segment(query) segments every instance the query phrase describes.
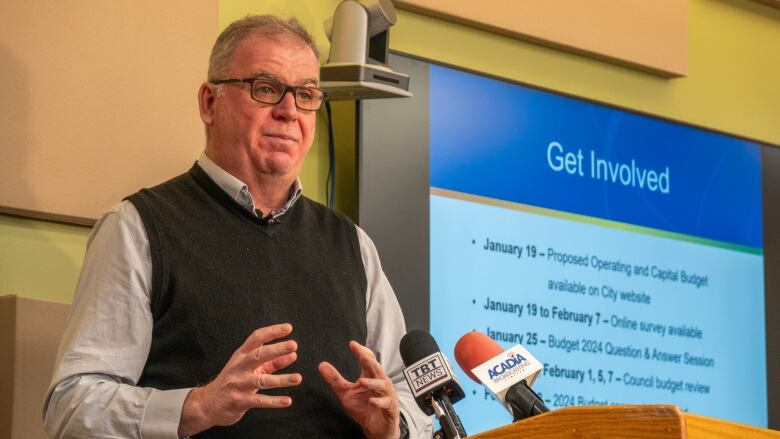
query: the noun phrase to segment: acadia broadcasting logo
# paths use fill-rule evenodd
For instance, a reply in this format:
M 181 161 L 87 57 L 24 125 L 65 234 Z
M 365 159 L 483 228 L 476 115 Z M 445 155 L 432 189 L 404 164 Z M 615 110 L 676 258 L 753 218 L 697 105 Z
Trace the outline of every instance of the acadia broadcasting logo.
M 525 380 L 529 386 L 533 384 L 543 368 L 542 364 L 520 344 L 518 344 L 486 361 L 478 366 L 472 369 L 472 373 L 498 398 L 503 402 L 507 390 L 515 383 Z
M 524 356 L 513 349 L 505 352 L 502 360 L 501 356 L 496 363 L 488 365 L 488 377 L 495 383 L 511 379 L 518 374 L 522 374 L 529 364 L 528 360 Z

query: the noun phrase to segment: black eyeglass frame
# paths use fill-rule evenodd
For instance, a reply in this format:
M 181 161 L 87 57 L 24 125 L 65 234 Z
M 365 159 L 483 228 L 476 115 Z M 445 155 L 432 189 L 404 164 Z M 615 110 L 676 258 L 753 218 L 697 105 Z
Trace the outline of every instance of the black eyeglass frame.
M 308 86 L 295 86 L 289 85 L 275 79 L 264 77 L 252 77 L 248 78 L 234 78 L 210 81 L 211 84 L 216 85 L 231 83 L 246 83 L 250 85 L 249 89 L 250 97 L 257 102 L 272 105 L 280 103 L 288 92 L 292 92 L 296 108 L 303 111 L 317 111 L 321 108 L 323 103 L 328 99 L 328 92 L 319 88 Z M 263 81 L 277 83 L 284 87 L 284 88 L 276 102 L 270 102 L 262 101 L 255 97 L 253 84 L 256 81 Z M 311 90 L 315 90 L 322 93 L 322 98 L 319 102 L 317 108 L 309 109 L 301 107 L 298 102 L 298 97 L 297 93 L 299 89 Z

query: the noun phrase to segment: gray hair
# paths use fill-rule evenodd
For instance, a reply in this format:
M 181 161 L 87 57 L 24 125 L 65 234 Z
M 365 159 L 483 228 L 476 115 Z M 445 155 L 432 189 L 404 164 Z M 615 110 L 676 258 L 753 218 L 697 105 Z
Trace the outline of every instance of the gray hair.
M 229 63 L 235 49 L 242 40 L 251 35 L 257 35 L 267 37 L 286 35 L 297 37 L 313 51 L 315 56 L 319 61 L 319 53 L 313 37 L 299 21 L 294 17 L 286 20 L 272 15 L 249 15 L 244 18 L 235 21 L 222 31 L 214 45 L 210 56 L 207 80 L 211 81 L 222 79 L 227 73 Z

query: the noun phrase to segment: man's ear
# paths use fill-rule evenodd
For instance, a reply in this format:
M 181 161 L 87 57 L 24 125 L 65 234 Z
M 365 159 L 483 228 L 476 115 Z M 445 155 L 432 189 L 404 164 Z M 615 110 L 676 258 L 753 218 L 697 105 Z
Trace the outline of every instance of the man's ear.
M 210 125 L 213 123 L 214 115 L 214 106 L 216 90 L 214 85 L 203 83 L 200 87 L 198 94 L 199 109 L 201 118 L 205 125 Z

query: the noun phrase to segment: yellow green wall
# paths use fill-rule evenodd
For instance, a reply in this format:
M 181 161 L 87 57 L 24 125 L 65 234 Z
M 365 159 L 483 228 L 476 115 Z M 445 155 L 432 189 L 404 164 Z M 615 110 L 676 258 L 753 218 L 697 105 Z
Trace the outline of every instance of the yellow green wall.
M 0 294 L 15 294 L 26 297 L 52 300 L 60 302 L 70 302 L 84 253 L 86 240 L 89 234 L 90 228 L 26 219 L 0 215 Z
M 780 11 L 750 0 L 690 0 L 689 5 L 689 77 L 669 80 L 622 67 L 399 10 L 399 22 L 391 31 L 391 48 L 439 61 L 693 124 L 780 145 Z M 89 230 L 85 228 L 4 216 L 0 216 L 0 292 L 60 301 L 70 301 Z M 220 5 L 220 26 L 249 13 L 271 13 L 296 16 L 317 36 L 323 57 L 327 57 L 327 41 L 322 32 L 322 22 L 335 10 L 338 0 L 221 0 Z M 356 211 L 354 116 L 355 106 L 351 103 L 336 103 L 334 107 L 338 162 L 337 207 L 351 215 Z M 319 118 L 317 139 L 302 174 L 305 191 L 312 198 L 324 201 L 327 170 L 327 132 L 323 113 Z

